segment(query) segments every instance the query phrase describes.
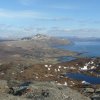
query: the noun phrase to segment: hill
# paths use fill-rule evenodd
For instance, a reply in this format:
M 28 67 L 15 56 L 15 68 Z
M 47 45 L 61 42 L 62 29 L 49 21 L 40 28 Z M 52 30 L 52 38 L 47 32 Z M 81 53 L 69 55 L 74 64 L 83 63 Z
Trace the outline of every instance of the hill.
M 73 56 L 77 54 L 74 52 L 69 51 L 67 50 L 63 50 L 55 48 L 54 47 L 58 45 L 67 45 L 71 42 L 68 40 L 64 39 L 60 39 L 56 37 L 52 37 L 44 35 L 38 34 L 34 36 L 29 38 L 29 37 L 16 40 L 12 41 L 6 41 L 0 42 L 0 58 L 1 62 L 4 60 L 8 61 L 8 62 L 13 60 L 14 61 L 32 63 L 34 63 L 49 62 L 56 63 L 57 61 L 57 57 L 64 56 Z

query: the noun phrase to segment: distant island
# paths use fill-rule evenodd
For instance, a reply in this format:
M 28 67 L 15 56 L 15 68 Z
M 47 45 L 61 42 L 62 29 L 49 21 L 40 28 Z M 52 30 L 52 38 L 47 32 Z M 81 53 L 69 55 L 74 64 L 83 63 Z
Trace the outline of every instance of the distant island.
M 0 42 L 0 50 L 1 50 L 0 54 L 1 62 L 2 62 L 4 58 L 4 61 L 19 61 L 25 63 L 25 62 L 30 63 L 39 63 L 43 62 L 41 63 L 48 62 L 57 63 L 58 61 L 58 57 L 65 56 L 74 56 L 78 54 L 75 52 L 74 52 L 67 50 L 63 50 L 55 48 L 55 46 L 62 45 L 67 45 L 71 43 L 69 40 L 50 36 L 39 34 L 37 34 L 31 37 L 24 37 L 20 39 L 16 40 L 12 39 L 14 40 L 8 40 Z

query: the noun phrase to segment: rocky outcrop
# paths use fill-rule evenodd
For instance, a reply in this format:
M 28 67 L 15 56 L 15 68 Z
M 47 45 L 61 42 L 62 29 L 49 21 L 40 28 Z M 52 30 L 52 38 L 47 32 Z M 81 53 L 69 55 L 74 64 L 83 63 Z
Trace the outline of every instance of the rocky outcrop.
M 65 86 L 61 85 L 54 84 L 56 83 L 54 82 L 37 82 L 35 81 L 28 86 L 21 86 L 16 88 L 13 87 L 16 92 L 16 90 L 17 88 L 21 89 L 17 92 L 19 92 L 19 95 L 21 92 L 21 95 L 18 96 L 23 97 L 31 100 L 90 100 L 89 98 L 84 96 L 76 91 L 69 88 Z M 22 88 L 28 88 L 23 92 L 22 93 Z M 12 95 L 16 96 L 18 95 L 13 94 Z M 19 100 L 24 100 L 20 98 Z

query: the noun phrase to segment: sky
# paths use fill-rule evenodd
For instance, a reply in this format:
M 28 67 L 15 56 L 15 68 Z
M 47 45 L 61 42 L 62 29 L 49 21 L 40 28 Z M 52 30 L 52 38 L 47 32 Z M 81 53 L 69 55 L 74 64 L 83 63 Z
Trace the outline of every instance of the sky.
M 0 0 L 0 37 L 5 37 L 7 38 L 12 37 L 16 37 L 31 36 L 38 33 L 45 34 L 47 34 L 57 36 L 68 36 L 87 37 L 100 37 L 100 0 Z

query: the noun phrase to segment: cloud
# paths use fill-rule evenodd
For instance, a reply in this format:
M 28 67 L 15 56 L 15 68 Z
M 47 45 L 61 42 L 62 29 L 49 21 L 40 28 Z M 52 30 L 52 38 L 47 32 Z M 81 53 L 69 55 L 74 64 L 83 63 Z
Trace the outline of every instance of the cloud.
M 100 20 L 96 20 L 91 22 L 94 24 L 100 24 Z
M 90 28 L 74 29 L 68 29 L 64 28 L 66 29 L 62 28 L 53 27 L 52 29 L 51 27 L 50 31 L 49 29 L 47 33 L 54 35 L 63 36 L 71 36 L 84 37 L 100 37 L 100 29 Z
M 98 24 L 96 25 L 100 24 L 100 20 L 95 20 L 97 19 L 93 20 L 95 19 L 84 19 L 86 20 L 80 19 L 82 20 L 77 20 L 75 21 L 82 25 L 86 25 L 89 24 L 91 25 Z
M 59 6 L 55 5 L 57 6 L 52 6 L 52 8 L 65 10 L 73 10 L 74 9 L 75 11 L 76 7 L 70 6 Z
M 38 18 L 36 17 L 41 15 L 40 14 L 39 12 L 36 12 L 29 10 L 15 11 L 8 10 L 4 9 L 0 9 L 0 17 L 7 18 Z
M 57 4 L 50 5 L 50 8 L 63 10 L 75 10 L 80 8 L 80 7 L 73 4 L 63 3 L 59 4 L 61 5 Z
M 11 18 L 20 19 L 26 19 L 30 20 L 30 19 L 42 21 L 73 21 L 74 19 L 66 17 L 50 17 L 45 14 L 47 13 L 43 13 L 30 10 L 24 10 L 18 11 L 8 10 L 0 8 L 0 18 L 5 19 L 3 18 L 10 19 L 8 18 L 13 19 Z
M 11 25 L 1 24 L 0 25 L 0 39 L 1 37 L 4 38 L 14 38 L 12 37 L 17 38 L 29 36 L 31 36 L 38 33 L 45 33 L 48 31 L 43 27 L 35 27 L 31 26 L 23 27 L 16 27 Z
M 20 0 L 19 1 L 22 5 L 29 6 L 31 4 L 32 4 L 33 1 L 36 1 L 34 0 Z
M 38 12 L 30 10 L 22 10 L 18 11 L 8 10 L 0 8 L 0 18 L 10 18 L 23 19 L 28 18 L 28 21 L 31 17 L 31 19 L 43 21 L 73 21 L 73 19 L 72 18 L 64 17 L 50 17 L 46 15 L 46 13 L 41 12 L 43 13 L 39 12 Z
M 47 28 L 45 27 L 28 26 L 26 27 L 18 27 L 10 25 L 0 24 L 0 37 L 4 37 L 8 38 L 11 37 L 9 38 L 14 37 L 18 37 L 16 38 L 20 37 L 31 36 L 38 33 L 48 34 L 52 36 L 69 36 L 84 37 L 100 37 L 100 29 L 93 28 L 89 28 L 75 29 L 71 29 L 56 27 Z
M 38 19 L 44 21 L 73 21 L 74 19 L 66 17 L 49 17 L 43 16 L 45 17 L 37 18 Z

